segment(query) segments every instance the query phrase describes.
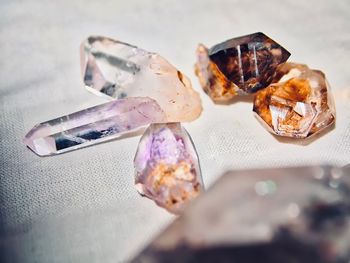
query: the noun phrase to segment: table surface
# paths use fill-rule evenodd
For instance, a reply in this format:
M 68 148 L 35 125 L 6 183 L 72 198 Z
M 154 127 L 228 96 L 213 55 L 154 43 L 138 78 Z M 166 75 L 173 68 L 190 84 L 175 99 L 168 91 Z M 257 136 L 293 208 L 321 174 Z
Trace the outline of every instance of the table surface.
M 140 197 L 133 186 L 133 160 L 139 137 L 135 137 L 114 141 L 53 157 L 40 158 L 27 149 L 22 142 L 23 135 L 37 123 L 104 102 L 84 89 L 80 75 L 79 46 L 82 40 L 92 34 L 109 36 L 161 54 L 191 78 L 193 86 L 201 95 L 204 111 L 198 120 L 184 124 L 192 136 L 197 148 L 202 167 L 204 183 L 208 186 L 226 170 L 233 169 L 325 163 L 339 165 L 350 163 L 350 30 L 350 1 L 323 1 L 317 0 L 275 1 L 133 1 L 17 1 L 3 0 L 0 4 L 0 36 L 2 57 L 0 64 L 0 253 L 2 262 L 123 262 L 131 258 L 171 221 L 174 217 L 148 199 Z M 280 43 L 292 53 L 291 61 L 301 62 L 325 72 L 332 87 L 336 102 L 337 112 L 336 127 L 306 142 L 278 139 L 267 132 L 253 116 L 251 100 L 238 101 L 231 105 L 215 105 L 201 89 L 193 71 L 196 45 L 200 42 L 210 46 L 232 37 L 250 33 L 262 31 Z

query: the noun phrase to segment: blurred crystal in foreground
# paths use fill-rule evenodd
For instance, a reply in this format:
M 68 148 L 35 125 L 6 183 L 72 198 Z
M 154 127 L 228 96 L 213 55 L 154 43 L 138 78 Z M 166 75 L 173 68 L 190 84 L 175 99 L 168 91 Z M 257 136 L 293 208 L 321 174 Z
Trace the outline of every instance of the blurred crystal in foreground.
M 231 39 L 216 45 L 208 50 L 204 45 L 200 44 L 197 49 L 197 62 L 195 66 L 195 71 L 205 92 L 216 102 L 228 102 L 237 94 L 253 93 L 268 86 L 272 80 L 276 69 L 278 65 L 286 61 L 289 57 L 290 53 L 277 43 L 262 33 L 256 33 Z
M 102 95 L 106 95 L 110 98 L 115 98 L 119 99 L 127 97 L 150 97 L 157 101 L 157 102 L 166 114 L 168 122 L 185 122 L 194 120 L 199 116 L 202 110 L 201 101 L 198 93 L 192 89 L 191 83 L 189 79 L 166 60 L 158 54 L 149 52 L 132 45 L 108 38 L 99 36 L 91 36 L 81 44 L 81 64 L 84 82 L 89 91 Z
M 263 122 L 268 126 L 270 131 L 278 135 L 299 138 L 305 138 L 322 130 L 335 122 L 335 106 L 332 95 L 324 74 L 321 71 L 309 69 L 305 64 L 286 63 L 277 68 L 274 83 L 268 87 L 256 93 L 254 103 L 254 110 Z
M 136 155 L 134 160 L 135 170 L 135 183 L 139 192 L 153 200 L 159 205 L 176 214 L 180 213 L 188 202 L 196 197 L 202 190 L 203 186 L 198 158 L 194 145 L 189 135 L 185 129 L 181 127 L 181 123 L 169 123 L 165 124 L 151 124 L 140 140 Z
M 164 113 L 157 103 L 157 102 L 149 98 L 138 98 L 136 97 L 113 101 L 93 107 L 36 125 L 35 127 L 28 132 L 24 139 L 24 143 L 37 154 L 41 156 L 58 154 L 115 138 L 143 127 L 154 122 L 164 122 L 166 118 Z
M 136 258 L 132 262 L 154 263 L 159 262 L 180 262 L 184 263 L 193 262 L 228 262 L 247 263 L 253 262 L 276 263 L 308 263 L 312 262 L 323 263 L 343 263 L 350 261 L 350 174 L 345 174 L 342 169 L 331 167 L 308 167 L 306 168 L 296 168 L 236 171 L 227 173 L 218 180 L 214 185 L 194 202 L 190 204 L 181 217 L 174 222 L 159 236 Z

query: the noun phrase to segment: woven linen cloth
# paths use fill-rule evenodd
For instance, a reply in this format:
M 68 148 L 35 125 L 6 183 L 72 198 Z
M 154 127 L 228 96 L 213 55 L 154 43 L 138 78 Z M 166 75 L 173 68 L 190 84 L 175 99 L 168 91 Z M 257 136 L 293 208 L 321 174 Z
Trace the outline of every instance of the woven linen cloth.
M 133 158 L 140 137 L 133 137 L 105 143 L 57 156 L 40 158 L 33 153 L 21 142 L 24 136 L 35 124 L 104 102 L 104 100 L 86 91 L 82 84 L 79 61 L 79 46 L 82 40 L 92 34 L 112 37 L 159 53 L 190 77 L 194 88 L 200 93 L 204 109 L 200 118 L 193 122 L 184 124 L 191 135 L 197 148 L 202 168 L 204 182 L 208 187 L 227 169 L 291 166 L 322 163 L 342 166 L 350 162 L 350 4 L 348 0 L 330 1 L 310 0 L 276 1 L 239 1 L 235 0 L 219 1 L 133 1 L 36 1 L 2 0 L 0 4 L 0 152 L 0 262 L 124 262 L 133 257 L 175 217 L 148 200 L 139 196 L 133 185 Z M 277 138 L 266 131 L 253 115 L 251 99 L 238 100 L 230 105 L 215 105 L 201 89 L 193 71 L 196 46 L 200 41 L 209 47 L 227 39 L 261 30 L 293 53 L 289 61 L 301 62 L 325 72 L 334 92 L 337 110 L 337 122 L 335 128 L 321 134 L 306 142 Z

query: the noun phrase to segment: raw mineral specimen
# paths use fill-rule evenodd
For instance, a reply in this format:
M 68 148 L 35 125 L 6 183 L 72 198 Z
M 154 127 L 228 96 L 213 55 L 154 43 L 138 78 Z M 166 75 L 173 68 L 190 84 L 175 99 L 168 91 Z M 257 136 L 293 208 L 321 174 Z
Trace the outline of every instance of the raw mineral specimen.
M 295 168 L 236 171 L 229 172 L 224 175 L 205 193 L 187 207 L 181 217 L 174 222 L 161 234 L 137 257 L 132 262 L 154 263 L 159 262 L 179 262 L 183 263 L 196 262 L 228 262 L 247 263 L 253 262 L 276 263 L 308 263 L 312 262 L 323 263 L 344 263 L 350 261 L 350 174 L 346 174 L 342 169 L 334 167 L 303 167 Z
M 276 69 L 278 65 L 285 62 L 291 54 L 277 43 L 262 33 L 255 33 L 248 35 L 232 39 L 216 45 L 209 50 L 202 44 L 198 45 L 197 54 L 198 59 L 195 67 L 195 71 L 205 92 L 211 97 L 214 102 L 229 102 L 235 95 L 253 93 L 268 86 L 272 80 Z
M 199 163 L 196 151 L 193 143 L 189 135 L 185 129 L 181 127 L 181 123 L 168 123 L 166 124 L 151 124 L 142 137 L 140 141 L 134 161 L 135 171 L 135 183 L 140 194 L 144 195 L 153 200 L 160 206 L 165 208 L 172 213 L 179 214 L 188 202 L 198 196 L 202 190 L 203 186 Z
M 91 36 L 82 43 L 81 48 L 81 65 L 84 82 L 88 90 L 100 95 L 105 95 L 110 98 L 114 98 L 119 99 L 127 97 L 150 97 L 157 101 L 160 106 L 166 114 L 168 122 L 185 122 L 194 120 L 199 116 L 202 110 L 201 101 L 198 93 L 192 89 L 190 80 L 182 73 L 169 63 L 166 59 L 155 53 L 149 52 L 132 45 L 108 38 L 99 36 Z
M 28 132 L 24 139 L 24 143 L 37 154 L 41 156 L 52 155 L 65 152 L 119 137 L 125 134 L 142 128 L 154 122 L 165 122 L 167 117 L 155 100 L 148 98 L 139 98 L 135 97 L 113 101 L 93 107 L 48 121 L 37 125 Z
M 321 71 L 309 69 L 305 64 L 286 63 L 278 67 L 273 84 L 266 88 L 256 93 L 254 101 L 254 106 L 253 110 L 264 124 L 266 124 L 270 131 L 277 135 L 300 138 L 305 138 L 322 130 L 335 122 L 335 106 L 332 95 L 324 74 Z

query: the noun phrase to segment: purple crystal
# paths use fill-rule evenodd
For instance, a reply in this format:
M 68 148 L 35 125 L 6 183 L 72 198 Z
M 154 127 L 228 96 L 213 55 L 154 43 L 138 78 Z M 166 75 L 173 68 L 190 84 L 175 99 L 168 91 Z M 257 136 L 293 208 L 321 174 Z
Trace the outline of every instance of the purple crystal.
M 166 118 L 165 114 L 159 106 L 157 102 L 152 99 L 148 98 L 135 97 L 113 101 L 93 107 L 48 121 L 37 125 L 28 132 L 24 139 L 24 143 L 37 154 L 42 156 L 58 154 L 116 138 L 127 133 L 141 128 L 154 122 L 164 122 Z
M 199 164 L 197 155 L 192 141 L 186 130 L 182 128 L 180 123 L 168 123 L 166 124 L 151 124 L 142 137 L 140 141 L 134 162 L 136 172 L 135 183 L 140 193 L 152 199 L 159 205 L 174 213 L 180 213 L 183 209 L 187 202 L 196 197 L 202 190 L 203 186 Z

